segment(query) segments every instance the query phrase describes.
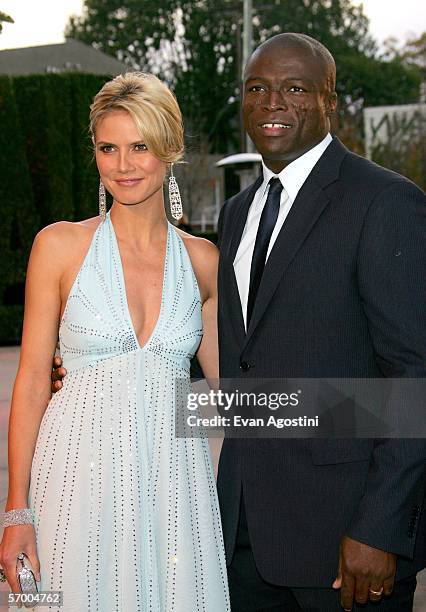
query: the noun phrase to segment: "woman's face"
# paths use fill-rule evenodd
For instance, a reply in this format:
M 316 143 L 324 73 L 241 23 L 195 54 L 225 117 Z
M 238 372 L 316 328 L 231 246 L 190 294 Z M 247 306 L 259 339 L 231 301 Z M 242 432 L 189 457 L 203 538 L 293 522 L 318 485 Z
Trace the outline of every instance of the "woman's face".
M 162 188 L 167 166 L 165 162 L 159 160 L 148 151 L 130 114 L 125 111 L 117 110 L 111 110 L 97 123 L 95 136 L 96 160 L 101 179 L 106 188 L 117 202 L 126 205 L 133 205 L 158 199 L 162 201 L 163 195 Z

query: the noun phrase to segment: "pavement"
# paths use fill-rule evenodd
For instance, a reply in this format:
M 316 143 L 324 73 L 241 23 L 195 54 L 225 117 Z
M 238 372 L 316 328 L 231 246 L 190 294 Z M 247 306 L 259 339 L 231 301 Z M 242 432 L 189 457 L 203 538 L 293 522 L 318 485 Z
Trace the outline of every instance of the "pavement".
M 14 378 L 17 370 L 19 355 L 19 347 L 0 347 L 0 517 L 2 516 L 7 495 L 7 429 L 11 396 Z M 418 574 L 418 585 L 416 591 L 413 612 L 426 612 L 426 569 Z M 217 439 L 210 439 L 214 465 L 216 470 L 221 441 Z M 8 591 L 8 586 L 0 584 L 0 591 Z M 0 604 L 0 612 L 7 612 L 7 608 Z M 0 519 L 0 539 L 2 534 L 1 525 L 1 518 Z

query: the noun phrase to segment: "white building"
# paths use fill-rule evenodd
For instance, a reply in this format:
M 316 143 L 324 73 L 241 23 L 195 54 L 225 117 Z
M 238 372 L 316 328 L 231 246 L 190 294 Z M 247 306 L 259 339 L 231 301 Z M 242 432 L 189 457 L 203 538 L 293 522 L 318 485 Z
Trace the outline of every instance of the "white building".
M 412 138 L 417 133 L 420 139 L 422 134 L 426 138 L 426 103 L 413 104 L 373 107 L 368 107 L 364 108 L 363 112 L 366 156 L 370 159 L 372 158 L 372 151 L 377 144 L 390 143 L 395 142 L 396 147 L 400 145 L 401 139 L 408 138 Z

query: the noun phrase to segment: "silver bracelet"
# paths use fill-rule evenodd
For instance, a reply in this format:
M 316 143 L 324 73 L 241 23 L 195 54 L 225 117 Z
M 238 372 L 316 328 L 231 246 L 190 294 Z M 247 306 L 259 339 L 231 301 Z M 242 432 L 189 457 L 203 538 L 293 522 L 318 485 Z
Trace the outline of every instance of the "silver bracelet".
M 32 512 L 30 508 L 22 508 L 20 509 L 13 509 L 9 511 L 5 512 L 3 522 L 3 527 L 18 525 L 33 524 L 33 517 Z

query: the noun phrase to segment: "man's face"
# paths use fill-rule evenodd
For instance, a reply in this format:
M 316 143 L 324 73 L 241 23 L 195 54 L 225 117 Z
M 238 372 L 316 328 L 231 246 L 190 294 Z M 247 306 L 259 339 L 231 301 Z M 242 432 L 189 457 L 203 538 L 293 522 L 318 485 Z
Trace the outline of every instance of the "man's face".
M 245 128 L 268 167 L 274 172 L 278 173 L 287 165 L 319 143 L 329 131 L 329 115 L 336 109 L 336 94 L 331 91 L 330 73 L 323 61 L 301 46 L 288 46 L 274 44 L 260 50 L 249 61 L 246 68 L 244 82 L 243 113 Z

